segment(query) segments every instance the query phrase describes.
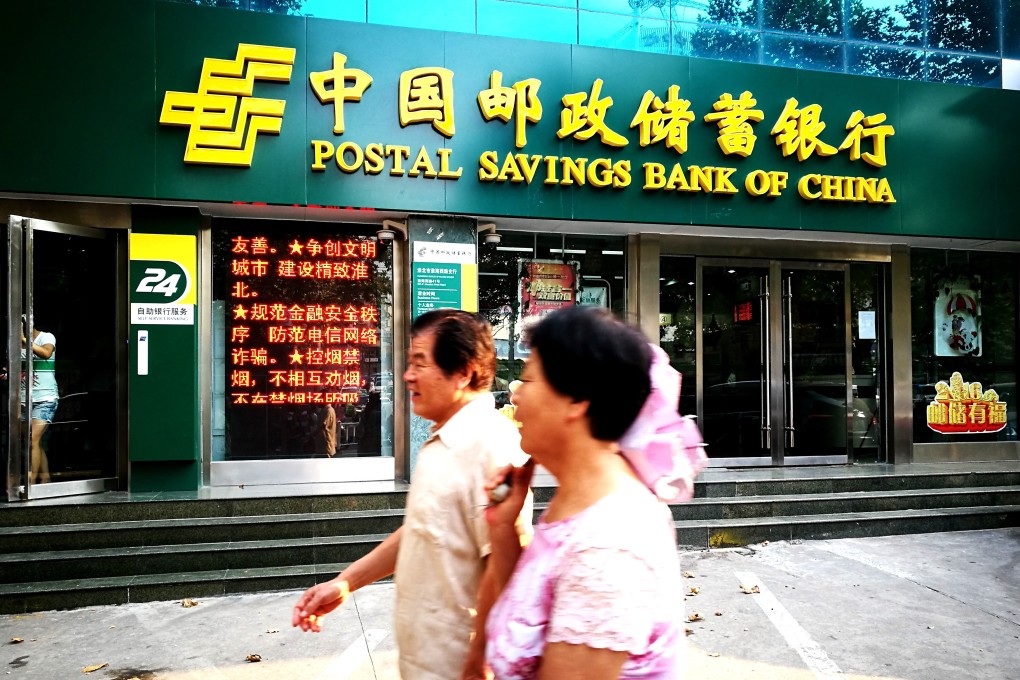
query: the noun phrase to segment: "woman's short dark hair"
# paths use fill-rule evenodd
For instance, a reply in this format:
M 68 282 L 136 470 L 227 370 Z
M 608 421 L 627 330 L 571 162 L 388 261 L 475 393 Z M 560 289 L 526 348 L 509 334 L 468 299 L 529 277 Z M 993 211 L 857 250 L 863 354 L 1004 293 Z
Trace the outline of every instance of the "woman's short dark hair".
M 601 441 L 618 441 L 635 420 L 651 390 L 649 373 L 652 357 L 647 339 L 636 329 L 618 320 L 606 309 L 595 307 L 573 306 L 552 312 L 529 330 L 527 338 L 531 348 L 538 351 L 546 379 L 555 391 L 576 400 L 589 402 L 587 416 L 592 436 Z
M 485 391 L 491 389 L 496 369 L 496 356 L 491 327 L 487 321 L 477 315 L 454 309 L 436 309 L 419 316 L 411 326 L 411 338 L 430 332 L 435 334 L 432 359 L 447 377 L 458 370 L 467 370 L 472 363 L 474 369 L 469 389 L 476 391 Z

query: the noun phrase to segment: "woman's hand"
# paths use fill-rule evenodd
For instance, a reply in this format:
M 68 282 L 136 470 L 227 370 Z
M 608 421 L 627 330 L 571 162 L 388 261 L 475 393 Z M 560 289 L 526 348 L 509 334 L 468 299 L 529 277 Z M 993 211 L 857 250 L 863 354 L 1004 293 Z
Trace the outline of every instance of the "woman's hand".
M 515 467 L 508 465 L 501 468 L 484 486 L 487 495 L 509 479 L 509 491 L 505 499 L 499 502 L 493 502 L 486 508 L 485 515 L 487 523 L 492 527 L 514 527 L 526 500 L 534 470 L 534 461 L 530 458 L 522 467 Z
M 292 618 L 292 626 L 299 627 L 306 632 L 321 632 L 322 619 L 328 614 L 344 603 L 351 593 L 348 581 L 334 579 L 327 582 L 318 584 L 306 590 L 293 609 Z

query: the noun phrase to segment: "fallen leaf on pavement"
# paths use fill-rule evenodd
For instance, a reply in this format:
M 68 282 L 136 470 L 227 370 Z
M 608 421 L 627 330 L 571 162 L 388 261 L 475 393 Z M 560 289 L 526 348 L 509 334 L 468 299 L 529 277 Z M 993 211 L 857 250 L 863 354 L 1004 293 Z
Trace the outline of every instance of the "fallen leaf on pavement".
M 698 613 L 696 612 L 689 615 L 687 621 L 692 622 L 702 621 L 705 619 Z
M 717 611 L 713 614 L 718 617 L 719 617 L 723 616 L 723 612 L 719 611 Z
M 262 657 L 258 654 L 249 654 L 246 658 L 247 662 L 251 663 L 262 662 Z
M 94 672 L 108 666 L 108 662 L 100 664 L 84 667 L 81 672 L 86 674 Z
M 689 590 L 688 595 L 693 596 L 697 595 L 700 591 L 701 590 L 697 587 L 690 587 Z
M 695 575 L 688 571 L 684 571 L 683 573 L 682 571 L 682 576 L 685 578 L 695 578 Z
M 693 634 L 694 632 L 694 630 L 690 628 L 686 628 L 685 626 L 685 635 L 689 636 Z
M 266 633 L 271 634 L 277 633 L 280 631 L 275 629 L 274 629 L 270 629 L 266 631 Z
M 24 642 L 23 638 L 16 637 L 12 637 L 10 643 L 12 644 L 16 644 Z
M 758 585 L 755 585 L 749 588 L 741 583 L 740 588 L 745 594 L 751 594 L 760 593 L 760 589 Z
M 185 598 L 187 599 L 182 600 L 181 605 L 185 608 L 189 608 L 197 606 L 199 602 L 195 600 L 190 598 Z
M 707 655 L 710 657 L 720 657 L 720 653 L 716 653 L 714 652 Z

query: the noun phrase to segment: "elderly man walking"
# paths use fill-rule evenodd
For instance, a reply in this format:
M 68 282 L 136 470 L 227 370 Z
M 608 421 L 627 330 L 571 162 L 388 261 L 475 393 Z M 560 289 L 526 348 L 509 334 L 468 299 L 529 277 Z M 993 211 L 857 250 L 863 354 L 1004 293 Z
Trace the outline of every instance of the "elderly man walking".
M 292 624 L 306 631 L 320 632 L 323 617 L 343 603 L 355 590 L 392 574 L 396 584 L 395 631 L 403 680 L 439 680 L 484 678 L 484 622 L 496 594 L 486 559 L 490 551 L 488 528 L 483 512 L 488 501 L 484 486 L 499 469 L 509 464 L 520 465 L 526 460 L 515 425 L 496 410 L 491 390 L 497 360 L 490 326 L 481 318 L 463 311 L 442 308 L 422 315 L 412 324 L 410 352 L 404 378 L 410 392 L 414 413 L 433 422 L 431 435 L 419 451 L 403 525 L 369 553 L 349 566 L 333 579 L 306 590 L 293 609 Z M 521 536 L 531 532 L 531 502 L 526 503 L 517 523 Z

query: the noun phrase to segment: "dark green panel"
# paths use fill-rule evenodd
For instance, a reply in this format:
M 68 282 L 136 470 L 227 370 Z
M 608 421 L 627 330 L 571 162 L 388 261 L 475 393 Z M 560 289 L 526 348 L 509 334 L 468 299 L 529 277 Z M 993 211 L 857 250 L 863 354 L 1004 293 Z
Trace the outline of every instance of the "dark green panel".
M 201 451 L 199 438 L 198 348 L 196 325 L 171 325 L 131 324 L 129 336 L 129 401 L 129 448 L 132 465 L 132 488 L 134 488 L 134 466 L 135 462 L 183 461 L 199 462 Z M 197 211 L 136 207 L 132 214 L 133 232 L 142 233 L 197 235 L 201 220 Z M 138 375 L 138 332 L 141 328 L 149 332 L 149 369 L 147 375 Z M 131 301 L 143 300 L 131 285 Z
M 304 203 L 305 184 L 304 165 L 305 147 L 304 112 L 307 77 L 304 22 L 301 18 L 213 8 L 197 8 L 175 3 L 158 2 L 156 6 L 156 58 L 158 66 L 155 79 L 152 125 L 158 129 L 155 155 L 156 195 L 162 198 L 276 203 L 281 204 Z M 290 83 L 256 80 L 253 97 L 287 100 L 279 135 L 261 133 L 257 135 L 251 169 L 200 164 L 186 165 L 183 160 L 188 132 L 186 127 L 160 125 L 159 120 L 166 91 L 195 92 L 200 82 L 204 58 L 234 60 L 240 43 L 297 49 Z
M 1002 135 L 996 154 L 988 165 L 992 176 L 995 189 L 994 200 L 998 210 L 996 237 L 1001 239 L 1020 240 L 1020 207 L 1017 200 L 1018 187 L 1020 187 L 1020 134 Z M 998 108 L 994 125 L 996 130 L 1015 130 L 1018 108 Z
M 613 103 L 605 118 L 609 128 L 630 140 L 626 147 L 615 149 L 602 143 L 597 135 L 586 141 L 574 140 L 572 152 L 574 157 L 631 159 L 632 184 L 621 190 L 608 188 L 597 190 L 587 187 L 582 191 L 576 191 L 573 217 L 580 219 L 687 223 L 691 221 L 692 203 L 698 202 L 701 197 L 664 191 L 656 192 L 642 190 L 644 178 L 642 164 L 646 162 L 658 162 L 669 168 L 677 161 L 686 164 L 698 153 L 693 150 L 682 156 L 661 142 L 642 148 L 639 143 L 639 130 L 630 126 L 645 92 L 650 90 L 664 102 L 670 85 L 679 85 L 680 98 L 690 98 L 689 73 L 689 59 L 676 58 L 663 62 L 657 55 L 607 50 L 578 46 L 573 49 L 570 92 L 585 92 L 588 96 L 584 105 L 590 105 L 592 86 L 596 77 L 604 80 L 600 97 L 613 97 Z
M 999 107 L 1008 106 L 1009 96 L 1020 94 L 953 85 L 936 85 L 905 82 L 900 84 L 902 96 L 902 127 L 906 130 L 899 151 L 907 159 L 899 199 L 903 205 L 903 232 L 909 235 L 995 237 L 1000 207 L 994 199 L 995 180 L 989 176 L 989 169 L 1004 160 L 1016 164 L 1016 157 L 1002 156 L 1004 149 L 1016 144 L 1018 135 L 1015 123 L 1000 122 L 998 118 Z M 1007 214 L 1020 214 L 1020 193 L 1014 188 L 1002 196 L 1002 205 L 1009 205 Z M 1020 100 L 1014 100 L 1009 109 L 1015 113 Z
M 737 226 L 761 226 L 789 229 L 799 228 L 801 200 L 797 195 L 795 182 L 799 169 L 796 162 L 783 157 L 769 132 L 783 110 L 785 100 L 796 92 L 798 72 L 790 69 L 772 68 L 749 71 L 746 65 L 729 62 L 691 59 L 691 93 L 696 96 L 698 118 L 692 123 L 692 137 L 696 137 L 700 152 L 698 164 L 737 168 L 731 179 L 740 192 L 731 196 L 714 195 L 703 201 L 694 221 L 699 223 Z M 713 105 L 726 92 L 737 100 L 744 91 L 749 91 L 757 103 L 755 108 L 764 114 L 763 120 L 751 125 L 756 138 L 753 150 L 748 157 L 723 153 L 718 144 L 718 126 L 714 121 L 705 122 L 705 115 L 714 111 Z M 764 196 L 755 197 L 745 192 L 744 183 L 747 174 L 757 170 L 789 173 L 788 187 L 777 197 Z
M 63 2 L 6 2 L 0 12 L 0 24 L 5 27 L 0 45 L 0 58 L 5 65 L 0 123 L 0 190 L 50 193 L 122 196 L 154 196 L 152 157 L 154 138 L 152 101 L 144 94 L 150 92 L 154 65 L 152 44 L 153 0 L 112 0 L 99 3 Z
M 572 211 L 574 192 L 567 186 L 544 184 L 545 170 L 543 161 L 531 183 L 479 182 L 479 158 L 484 151 L 496 151 L 501 165 L 507 153 L 546 156 L 561 156 L 570 154 L 571 140 L 561 140 L 555 135 L 559 127 L 560 98 L 570 91 L 571 46 L 530 42 L 528 51 L 521 51 L 521 42 L 502 38 L 487 38 L 481 44 L 476 36 L 448 34 L 446 41 L 446 64 L 456 73 L 458 130 L 456 137 L 449 143 L 465 172 L 459 181 L 445 183 L 445 206 L 458 206 L 457 211 L 469 214 L 500 216 L 508 215 L 534 217 L 569 216 Z M 499 118 L 486 122 L 481 113 L 477 99 L 480 91 L 489 88 L 492 70 L 501 70 L 503 87 L 511 87 L 516 82 L 536 77 L 541 83 L 537 93 L 543 108 L 541 120 L 526 126 L 526 147 L 517 150 L 514 140 L 514 118 L 504 124 Z
M 444 67 L 444 32 L 414 31 L 395 39 L 393 28 L 308 19 L 308 73 L 332 70 L 334 51 L 347 55 L 346 68 L 364 70 L 372 79 L 372 84 L 364 93 L 360 102 L 346 101 L 343 105 L 345 129 L 343 135 L 334 135 L 334 104 L 320 104 L 305 74 L 303 100 L 307 107 L 307 139 L 302 142 L 302 176 L 307 176 L 308 204 L 368 207 L 382 209 L 400 209 L 412 206 L 417 210 L 441 212 L 444 208 L 444 180 L 407 175 L 420 149 L 426 146 L 437 171 L 439 162 L 434 151 L 448 146 L 448 140 L 428 123 L 413 123 L 401 129 L 398 114 L 398 85 L 401 72 L 415 68 Z M 370 175 L 361 170 L 351 173 L 342 172 L 333 161 L 327 161 L 325 171 L 310 171 L 313 160 L 311 140 L 327 141 L 337 147 L 346 142 L 354 142 L 363 151 L 371 143 L 410 147 L 410 158 L 402 161 L 404 176 L 391 176 L 392 162 L 388 161 L 380 174 Z M 461 110 L 467 87 L 460 87 L 459 73 L 454 73 L 455 102 Z M 456 139 L 467 126 L 455 110 Z
M 168 461 L 164 462 L 132 462 L 130 478 L 130 491 L 135 493 L 165 491 L 193 491 L 201 486 L 201 469 L 198 461 Z
M 808 71 L 797 71 L 798 84 L 795 96 L 802 107 L 812 103 L 822 106 L 822 120 L 827 126 L 819 138 L 838 149 L 847 136 L 846 125 L 854 111 L 859 110 L 866 116 L 884 113 L 887 117 L 884 124 L 893 126 L 896 134 L 886 139 L 887 166 L 876 168 L 862 159 L 851 162 L 848 149 L 829 157 L 813 156 L 801 163 L 791 157 L 785 161 L 788 165 L 792 163 L 790 196 L 800 204 L 802 229 L 883 234 L 893 234 L 901 232 L 901 213 L 904 205 L 901 201 L 900 189 L 912 161 L 902 153 L 901 140 L 911 132 L 901 113 L 899 80 L 864 77 L 857 77 L 860 87 L 833 87 L 830 74 Z M 836 176 L 887 179 L 898 203 L 890 204 L 844 201 L 803 200 L 798 195 L 795 179 L 809 173 L 816 173 Z M 861 145 L 861 152 L 871 153 L 875 146 L 866 138 Z M 767 121 L 770 129 L 781 113 L 781 104 Z M 772 146 L 778 151 L 779 147 L 773 141 Z

